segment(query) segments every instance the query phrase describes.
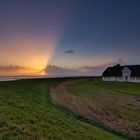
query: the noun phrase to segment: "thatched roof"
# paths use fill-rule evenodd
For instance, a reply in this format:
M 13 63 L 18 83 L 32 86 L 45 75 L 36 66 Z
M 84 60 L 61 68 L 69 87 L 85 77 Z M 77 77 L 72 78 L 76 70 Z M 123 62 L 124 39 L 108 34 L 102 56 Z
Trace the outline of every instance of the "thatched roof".
M 140 65 L 130 65 L 120 66 L 119 64 L 112 67 L 108 67 L 103 73 L 102 76 L 107 77 L 114 76 L 119 77 L 117 76 L 122 76 L 122 70 L 124 67 L 128 67 L 131 71 L 131 76 L 133 76 L 138 77 L 136 76 L 140 77 Z

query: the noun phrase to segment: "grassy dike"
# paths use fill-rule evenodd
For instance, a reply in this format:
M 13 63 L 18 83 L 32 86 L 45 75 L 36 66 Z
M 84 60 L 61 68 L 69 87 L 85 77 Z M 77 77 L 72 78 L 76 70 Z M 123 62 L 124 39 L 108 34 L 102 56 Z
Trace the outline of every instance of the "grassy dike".
M 69 95 L 74 97 L 78 102 L 79 107 L 81 111 L 80 114 L 85 117 L 87 118 L 91 118 L 92 120 L 97 121 L 101 126 L 101 124 L 107 127 L 112 129 L 112 130 L 128 137 L 131 139 L 136 139 L 136 140 L 140 139 L 140 84 L 132 83 L 109 82 L 103 82 L 99 80 L 95 80 L 89 79 L 85 81 L 79 81 L 71 84 L 71 83 L 66 85 L 67 93 L 68 91 Z M 72 107 L 72 112 L 76 111 Z M 91 111 L 89 113 L 89 110 L 93 110 Z M 71 103 L 69 106 L 72 105 Z
M 33 140 L 109 140 L 120 140 L 124 139 L 114 134 L 94 125 L 79 120 L 61 111 L 52 105 L 50 98 L 50 86 L 56 83 L 60 83 L 63 79 L 35 79 L 33 80 L 24 80 L 4 82 L 0 82 L 0 139 L 5 140 L 17 140 L 21 139 L 24 140 L 28 140 L 32 139 Z

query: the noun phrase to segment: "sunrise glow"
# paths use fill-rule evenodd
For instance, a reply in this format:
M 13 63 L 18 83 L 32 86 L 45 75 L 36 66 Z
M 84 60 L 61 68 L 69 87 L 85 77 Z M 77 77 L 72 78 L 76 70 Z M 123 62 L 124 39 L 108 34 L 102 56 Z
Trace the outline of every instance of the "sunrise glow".
M 20 2 L 18 1 L 14 3 L 10 2 L 0 4 L 2 10 L 0 14 L 0 75 L 48 75 L 53 73 L 55 75 L 59 71 L 65 71 L 61 74 L 74 73 L 84 75 L 92 75 L 101 74 L 106 67 L 120 62 L 123 64 L 138 64 L 140 59 L 139 35 L 139 18 L 138 12 L 140 8 L 136 6 L 132 11 L 128 8 L 125 9 L 116 2 L 112 5 L 104 2 L 101 4 L 97 2 L 89 2 L 81 3 L 69 1 L 60 3 L 57 0 L 55 3 L 46 1 L 32 2 Z M 119 16 L 115 16 L 117 12 Z

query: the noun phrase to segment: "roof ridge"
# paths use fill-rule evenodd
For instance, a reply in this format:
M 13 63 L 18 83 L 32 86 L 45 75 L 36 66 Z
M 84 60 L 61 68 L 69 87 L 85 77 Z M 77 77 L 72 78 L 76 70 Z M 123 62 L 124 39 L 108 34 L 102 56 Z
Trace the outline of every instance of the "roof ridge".
M 114 65 L 114 66 L 106 68 L 107 69 L 103 72 L 102 76 L 122 76 L 122 70 L 124 67 L 128 67 L 131 71 L 131 76 L 136 76 L 140 77 L 140 65 L 126 65 L 122 66 L 118 65 Z

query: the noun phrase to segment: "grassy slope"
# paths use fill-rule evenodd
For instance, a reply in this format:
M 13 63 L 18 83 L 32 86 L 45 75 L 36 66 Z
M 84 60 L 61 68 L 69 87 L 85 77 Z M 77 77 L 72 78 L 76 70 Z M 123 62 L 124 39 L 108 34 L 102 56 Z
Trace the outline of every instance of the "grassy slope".
M 83 81 L 82 83 L 82 81 L 74 85 L 69 88 L 72 92 L 75 92 L 72 94 L 78 94 L 76 95 L 80 94 L 80 95 L 84 93 L 86 93 L 82 91 L 85 90 L 89 92 L 93 92 L 91 93 L 95 92 L 107 90 L 113 90 L 122 92 L 127 94 L 136 96 L 140 96 L 140 84 L 138 83 L 130 83 L 114 82 L 103 82 L 99 80 L 88 80 L 87 82 Z
M 97 127 L 80 121 L 62 112 L 53 106 L 51 103 L 49 92 L 50 85 L 56 81 L 56 80 L 47 79 L 37 80 L 26 80 L 7 82 L 0 82 L 0 139 L 6 140 L 27 139 L 41 139 L 64 140 L 62 139 L 69 140 L 96 140 L 120 140 L 121 138 L 103 130 L 103 129 Z
M 72 85 L 66 87 L 69 92 L 70 93 L 75 95 L 82 100 L 85 100 L 93 103 L 97 108 L 102 109 L 105 111 L 109 111 L 113 113 L 112 114 L 118 118 L 125 120 L 127 120 L 131 122 L 140 128 L 140 103 L 134 98 L 140 98 L 140 84 L 130 83 L 109 82 L 96 81 L 89 80 L 87 81 L 82 81 Z

